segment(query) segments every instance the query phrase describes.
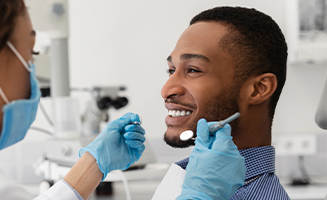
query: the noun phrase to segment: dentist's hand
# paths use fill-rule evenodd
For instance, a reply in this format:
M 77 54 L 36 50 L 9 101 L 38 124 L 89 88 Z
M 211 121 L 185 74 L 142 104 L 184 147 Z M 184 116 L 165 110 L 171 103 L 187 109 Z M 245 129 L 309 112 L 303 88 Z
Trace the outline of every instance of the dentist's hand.
M 240 154 L 235 144 L 233 143 L 231 135 L 231 128 L 229 124 L 226 124 L 225 127 L 212 134 L 209 133 L 209 128 L 214 122 L 207 123 L 205 119 L 200 119 L 197 126 L 197 138 L 186 169 L 186 173 L 181 194 L 176 200 L 195 199 L 220 199 L 227 200 L 233 195 L 238 188 L 242 186 L 244 182 L 246 169 L 244 159 Z
M 140 122 L 140 118 L 137 114 L 127 113 L 122 117 L 107 124 L 103 131 L 99 134 L 95 140 L 87 146 L 83 148 L 79 151 L 80 158 L 86 151 L 92 154 L 92 155 L 97 161 L 98 165 L 100 169 L 103 174 L 103 180 L 105 179 L 108 173 L 114 170 L 120 169 L 122 170 L 126 169 L 140 158 L 145 148 L 144 144 L 145 138 L 144 136 L 145 132 L 143 128 L 139 125 L 130 123 L 135 122 Z

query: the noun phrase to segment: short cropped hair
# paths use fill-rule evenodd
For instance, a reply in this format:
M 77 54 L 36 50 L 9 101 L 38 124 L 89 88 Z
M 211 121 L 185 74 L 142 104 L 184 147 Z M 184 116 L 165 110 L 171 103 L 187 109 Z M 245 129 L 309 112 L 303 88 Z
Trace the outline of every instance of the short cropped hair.
M 222 50 L 230 54 L 236 61 L 234 81 L 239 84 L 244 83 L 248 78 L 260 75 L 266 73 L 273 73 L 277 78 L 277 82 L 278 84 L 276 90 L 270 99 L 268 108 L 269 112 L 268 114 L 272 121 L 277 103 L 286 79 L 287 57 L 287 45 L 283 33 L 275 21 L 269 16 L 254 9 L 251 9 L 239 7 L 215 7 L 215 8 L 204 11 L 197 15 L 191 20 L 190 25 L 199 22 L 217 22 L 227 27 L 228 28 L 228 32 L 221 40 L 218 45 L 222 48 Z
M 26 12 L 26 8 L 25 4 L 23 0 L 0 0 L 0 51 L 6 44 L 6 43 L 10 38 L 13 32 L 14 28 L 16 24 L 16 20 L 20 15 L 24 15 Z

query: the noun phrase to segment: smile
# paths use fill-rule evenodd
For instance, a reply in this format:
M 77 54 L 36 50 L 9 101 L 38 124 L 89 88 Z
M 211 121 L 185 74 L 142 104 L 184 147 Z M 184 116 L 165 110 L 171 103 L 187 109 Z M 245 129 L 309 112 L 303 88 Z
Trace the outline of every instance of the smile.
M 172 117 L 178 117 L 187 116 L 191 114 L 191 111 L 181 110 L 168 110 L 168 115 Z

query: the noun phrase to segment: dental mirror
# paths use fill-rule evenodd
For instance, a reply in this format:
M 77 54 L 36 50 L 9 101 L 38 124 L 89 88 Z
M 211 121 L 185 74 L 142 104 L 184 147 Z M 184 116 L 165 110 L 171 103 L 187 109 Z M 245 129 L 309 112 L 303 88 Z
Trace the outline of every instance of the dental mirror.
M 180 136 L 180 140 L 185 141 L 189 140 L 190 139 L 196 140 L 194 139 L 196 138 L 192 138 L 194 133 L 192 132 L 194 131 L 188 130 L 187 130 L 183 132 L 182 133 Z

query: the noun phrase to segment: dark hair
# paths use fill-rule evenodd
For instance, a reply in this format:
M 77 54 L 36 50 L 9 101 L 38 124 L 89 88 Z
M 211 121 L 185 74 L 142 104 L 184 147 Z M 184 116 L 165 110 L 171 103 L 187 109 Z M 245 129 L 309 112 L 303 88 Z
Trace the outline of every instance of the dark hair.
M 16 24 L 16 20 L 19 15 L 24 15 L 26 10 L 26 8 L 25 4 L 23 0 L 0 0 L 0 50 L 6 45 L 6 41 L 9 40 L 10 36 L 11 36 L 13 31 Z
M 225 51 L 233 56 L 236 62 L 234 79 L 237 84 L 241 84 L 250 77 L 266 73 L 273 73 L 277 78 L 277 87 L 269 102 L 269 115 L 272 121 L 277 103 L 286 79 L 287 51 L 287 45 L 284 36 L 276 22 L 269 16 L 254 9 L 251 9 L 239 7 L 218 7 L 204 11 L 197 15 L 191 20 L 190 25 L 199 22 L 217 22 L 227 27 L 229 32 L 223 37 L 219 43 L 219 46 Z

